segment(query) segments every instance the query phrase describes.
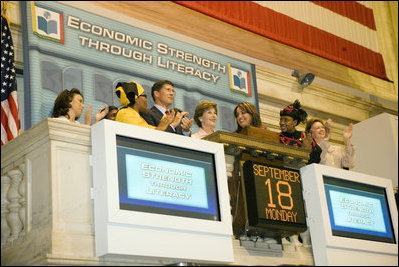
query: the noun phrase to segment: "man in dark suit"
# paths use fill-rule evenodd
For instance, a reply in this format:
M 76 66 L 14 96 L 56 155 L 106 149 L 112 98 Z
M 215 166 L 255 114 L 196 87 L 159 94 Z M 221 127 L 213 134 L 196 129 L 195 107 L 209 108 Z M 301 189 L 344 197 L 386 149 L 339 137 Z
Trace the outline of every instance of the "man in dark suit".
M 155 83 L 152 87 L 151 94 L 154 100 L 155 105 L 146 111 L 140 114 L 150 125 L 157 126 L 164 115 L 170 113 L 169 106 L 173 104 L 174 96 L 174 86 L 172 82 L 166 80 L 162 80 Z M 193 119 L 189 119 L 184 116 L 188 114 L 187 112 L 176 112 L 175 118 L 173 121 L 168 127 L 166 131 L 168 132 L 180 134 L 190 136 L 190 130 L 193 124 Z

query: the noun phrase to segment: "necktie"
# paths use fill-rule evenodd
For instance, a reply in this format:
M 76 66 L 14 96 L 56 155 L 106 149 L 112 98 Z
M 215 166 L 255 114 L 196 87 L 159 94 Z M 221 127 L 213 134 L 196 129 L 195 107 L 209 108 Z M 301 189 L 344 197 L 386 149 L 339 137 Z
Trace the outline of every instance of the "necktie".
M 169 110 L 166 110 L 165 113 L 167 115 L 171 114 L 170 113 Z

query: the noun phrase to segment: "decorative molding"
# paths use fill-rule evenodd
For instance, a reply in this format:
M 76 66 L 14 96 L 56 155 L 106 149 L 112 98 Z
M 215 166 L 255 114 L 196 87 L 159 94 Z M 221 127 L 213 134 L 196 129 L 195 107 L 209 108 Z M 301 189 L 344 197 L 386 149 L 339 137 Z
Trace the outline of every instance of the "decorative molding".
M 11 183 L 11 178 L 7 175 L 3 175 L 2 173 L 1 180 L 1 246 L 2 250 L 3 248 L 7 243 L 7 241 L 11 233 L 11 229 L 7 222 L 7 217 L 10 212 L 8 207 L 10 202 L 8 201 L 7 196 L 8 191 Z
M 1 176 L 1 229 L 2 233 L 1 238 L 1 248 L 4 249 L 22 243 L 26 232 L 26 223 L 25 208 L 26 204 L 25 195 L 26 177 L 24 173 L 24 164 L 21 165 L 10 170 L 8 172 Z
M 317 117 L 325 120 L 331 117 L 334 122 L 331 130 L 330 141 L 339 144 L 343 144 L 342 132 L 349 122 L 357 123 L 375 115 L 385 112 L 390 114 L 397 115 L 397 107 L 381 104 L 356 96 L 344 92 L 338 91 L 332 88 L 315 83 L 312 84 L 301 92 L 294 91 L 297 83 L 293 77 L 279 73 L 269 69 L 257 66 L 258 91 L 258 95 L 260 102 L 260 115 L 263 123 L 269 130 L 279 132 L 279 111 L 284 107 L 296 99 L 300 99 L 301 103 L 307 111 L 310 118 Z M 297 130 L 304 130 L 304 125 L 300 124 Z M 365 93 L 365 97 L 370 96 Z
M 397 96 L 398 94 L 398 26 L 398 1 L 370 1 L 374 14 L 376 25 L 377 30 L 378 44 L 385 64 L 387 76 L 389 79 L 393 80 L 394 84 L 394 91 Z
M 25 132 L 2 147 L 1 150 L 2 166 L 1 173 L 5 172 L 15 167 L 13 163 L 16 158 L 22 158 L 26 155 L 44 144 L 48 141 L 60 141 L 75 144 L 79 144 L 89 146 L 91 146 L 90 126 L 79 124 L 75 124 L 52 118 L 46 118 Z
M 396 115 L 398 111 L 397 106 L 393 107 L 386 104 L 381 104 L 356 96 L 314 83 L 308 87 L 304 88 L 302 92 L 295 91 L 297 84 L 295 78 L 258 66 L 257 69 L 258 91 L 259 97 L 261 104 L 271 103 L 282 108 L 296 99 L 300 99 L 302 104 L 309 114 L 313 112 L 324 114 L 322 117 L 337 117 L 347 121 L 358 122 L 366 119 L 373 115 L 385 112 Z M 369 95 L 365 94 L 365 97 L 372 97 Z M 279 117 L 276 114 L 275 118 Z

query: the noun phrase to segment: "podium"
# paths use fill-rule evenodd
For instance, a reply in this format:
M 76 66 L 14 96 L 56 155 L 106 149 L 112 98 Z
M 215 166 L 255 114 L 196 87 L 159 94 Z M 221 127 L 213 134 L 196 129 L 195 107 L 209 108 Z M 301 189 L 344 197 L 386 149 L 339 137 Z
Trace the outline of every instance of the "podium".
M 204 138 L 205 140 L 222 143 L 225 149 L 226 161 L 230 161 L 232 168 L 228 181 L 234 235 L 237 238 L 243 235 L 253 235 L 276 238 L 289 236 L 295 233 L 303 232 L 307 229 L 305 212 L 303 206 L 302 187 L 300 179 L 299 169 L 307 164 L 310 152 L 304 149 L 285 145 L 279 142 L 279 133 L 260 128 L 250 126 L 237 133 L 218 131 Z
M 96 240 L 102 237 L 95 233 L 94 200 L 99 193 L 94 188 L 93 164 L 94 160 L 91 134 L 92 127 L 79 124 L 75 124 L 52 118 L 47 118 L 34 126 L 1 148 L 1 220 L 2 224 L 1 239 L 1 265 L 43 265 L 96 265 L 105 266 L 124 265 L 128 266 L 137 265 L 143 266 L 152 265 L 175 265 L 182 262 L 182 258 L 158 258 L 167 250 L 163 248 L 156 257 L 110 255 L 106 256 L 96 256 Z M 219 192 L 224 195 L 226 210 L 224 218 L 229 219 L 228 226 L 221 228 L 229 231 L 229 241 L 233 245 L 234 261 L 233 265 L 263 265 L 266 261 L 270 265 L 313 265 L 313 257 L 309 250 L 291 251 L 282 250 L 281 245 L 262 243 L 266 248 L 260 253 L 256 248 L 249 251 L 243 248 L 239 240 L 231 238 L 231 217 L 229 213 L 228 185 L 225 181 L 225 190 Z M 231 178 L 235 156 L 224 153 L 224 145 L 197 140 L 186 137 L 187 142 L 205 143 L 214 149 L 219 146 L 227 161 L 233 163 L 227 167 L 227 177 Z M 134 246 L 151 245 L 159 240 L 155 238 L 150 240 L 146 237 L 138 240 Z M 202 241 L 204 247 L 219 246 L 226 250 L 227 246 L 212 241 L 206 237 Z M 228 133 L 219 133 L 224 137 L 235 136 L 245 140 L 246 136 Z M 154 131 L 157 134 L 173 137 L 176 135 Z M 187 245 L 186 250 L 203 252 Z M 205 264 L 211 261 L 194 260 Z M 172 238 L 169 242 L 176 242 L 176 238 Z M 218 230 L 214 228 L 207 228 L 212 231 Z M 283 253 L 289 253 L 288 257 Z

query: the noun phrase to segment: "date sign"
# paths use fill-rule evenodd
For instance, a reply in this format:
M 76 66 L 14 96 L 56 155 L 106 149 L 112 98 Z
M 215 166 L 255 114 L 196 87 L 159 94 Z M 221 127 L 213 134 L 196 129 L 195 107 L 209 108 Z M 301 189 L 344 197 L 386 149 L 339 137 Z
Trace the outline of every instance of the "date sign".
M 302 186 L 300 172 L 297 170 L 281 167 L 277 167 L 251 161 L 246 161 L 243 166 L 243 180 L 245 196 L 246 214 L 248 222 L 248 231 L 252 234 L 269 237 L 284 237 L 303 232 L 307 229 L 306 218 L 302 193 Z

